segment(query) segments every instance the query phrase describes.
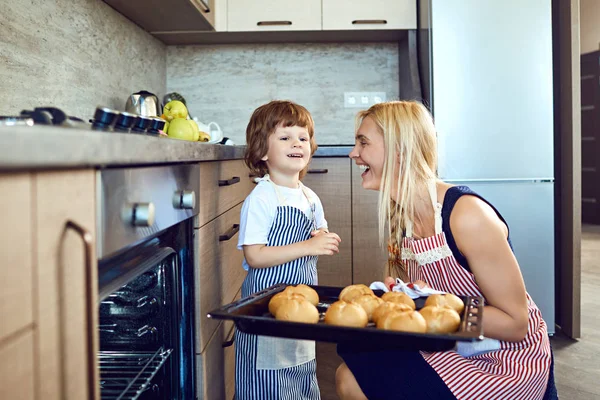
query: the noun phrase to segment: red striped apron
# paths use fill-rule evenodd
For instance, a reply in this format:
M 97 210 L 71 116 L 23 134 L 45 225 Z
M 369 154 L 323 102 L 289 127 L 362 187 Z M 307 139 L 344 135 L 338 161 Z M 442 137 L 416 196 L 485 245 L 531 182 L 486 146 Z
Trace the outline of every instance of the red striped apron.
M 551 352 L 547 328 L 540 311 L 529 295 L 527 295 L 529 320 L 527 334 L 524 340 L 517 342 L 502 341 L 500 350 L 465 358 L 454 351 L 438 352 L 421 352 L 426 361 L 432 366 L 458 400 L 486 400 L 490 399 L 525 400 L 542 399 L 547 386 L 551 357 Z M 435 205 L 435 236 L 416 240 L 412 236 L 412 224 L 407 224 L 406 236 L 402 243 L 401 256 L 405 263 L 410 281 L 422 280 L 426 282 L 434 289 L 465 296 L 483 296 L 476 282 L 473 274 L 461 266 L 453 255 L 447 243 L 442 227 L 441 207 L 432 191 L 432 198 Z

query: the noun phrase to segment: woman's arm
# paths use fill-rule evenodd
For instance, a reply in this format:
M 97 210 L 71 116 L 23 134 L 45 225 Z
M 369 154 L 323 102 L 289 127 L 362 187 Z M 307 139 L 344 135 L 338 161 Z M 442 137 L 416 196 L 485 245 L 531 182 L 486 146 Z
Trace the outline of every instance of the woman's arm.
M 339 252 L 338 247 L 341 240 L 337 234 L 333 233 L 321 233 L 305 241 L 299 242 L 284 246 L 268 246 L 263 244 L 251 245 L 244 245 L 243 250 L 246 261 L 252 268 L 266 268 L 286 263 L 304 256 L 332 255 Z
M 457 202 L 451 214 L 450 221 L 451 230 L 459 250 L 466 258 L 478 285 L 487 301 L 487 305 L 484 309 L 483 323 L 485 337 L 514 342 L 523 340 L 527 332 L 528 326 L 528 313 L 526 291 L 519 265 L 507 241 L 508 229 L 488 204 L 474 196 L 462 196 Z

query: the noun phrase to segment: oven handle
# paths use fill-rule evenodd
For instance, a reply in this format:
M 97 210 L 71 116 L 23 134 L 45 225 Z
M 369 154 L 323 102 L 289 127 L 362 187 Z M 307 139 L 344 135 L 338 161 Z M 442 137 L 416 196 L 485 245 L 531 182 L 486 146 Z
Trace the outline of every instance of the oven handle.
M 86 299 L 85 309 L 86 315 L 87 341 L 86 345 L 87 351 L 88 398 L 92 400 L 95 396 L 95 364 L 96 356 L 94 348 L 94 316 L 95 312 L 94 295 L 95 289 L 92 276 L 93 260 L 92 261 L 93 244 L 93 238 L 90 232 L 80 225 L 73 221 L 67 220 L 63 234 L 63 239 L 68 229 L 72 230 L 79 235 L 83 243 L 85 255 L 84 267 Z M 66 347 L 66 325 L 64 307 L 65 296 L 60 296 L 59 318 L 60 326 L 60 351 L 62 355 Z M 66 394 L 67 380 L 66 362 L 65 357 L 60 356 L 61 380 L 61 389 L 63 394 Z M 59 293 L 63 293 L 63 281 L 64 277 L 63 264 L 61 261 L 58 267 L 58 277 L 57 281 Z
M 232 346 L 234 343 L 235 325 L 233 325 L 231 330 L 228 336 L 231 338 L 222 343 L 222 348 L 224 348 Z
M 131 281 L 131 280 L 147 271 L 160 263 L 169 256 L 176 253 L 174 249 L 170 247 L 164 247 L 150 246 L 152 247 L 142 249 L 127 257 L 117 257 L 107 262 L 103 259 L 99 268 L 98 287 L 99 295 L 98 299 L 99 303 L 112 293 Z M 109 263 L 109 267 L 104 266 Z

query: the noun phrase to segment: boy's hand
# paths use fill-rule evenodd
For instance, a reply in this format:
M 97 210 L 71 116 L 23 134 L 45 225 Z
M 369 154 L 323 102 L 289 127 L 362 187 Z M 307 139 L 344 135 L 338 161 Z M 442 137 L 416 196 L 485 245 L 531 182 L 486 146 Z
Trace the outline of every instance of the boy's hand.
M 329 233 L 328 229 L 326 228 L 319 228 L 319 229 L 311 231 L 311 237 L 312 237 L 316 236 L 320 234 Z
M 322 230 L 318 230 L 311 232 L 312 238 L 307 241 L 309 255 L 315 256 L 324 255 L 332 255 L 339 252 L 339 244 L 341 241 L 340 237 L 335 233 L 331 232 L 327 232 Z

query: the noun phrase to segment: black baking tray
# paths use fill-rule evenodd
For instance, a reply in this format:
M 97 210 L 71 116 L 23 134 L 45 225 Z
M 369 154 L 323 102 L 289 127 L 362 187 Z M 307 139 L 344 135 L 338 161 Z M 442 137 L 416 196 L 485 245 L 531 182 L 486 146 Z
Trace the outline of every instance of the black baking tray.
M 461 324 L 457 332 L 450 334 L 411 333 L 378 329 L 371 323 L 365 328 L 357 328 L 328 325 L 323 322 L 323 317 L 329 305 L 338 300 L 342 287 L 317 286 L 309 285 L 319 294 L 319 303 L 317 307 L 321 316 L 319 323 L 315 324 L 292 322 L 276 320 L 268 311 L 268 304 L 272 296 L 284 290 L 287 285 L 278 284 L 208 313 L 208 318 L 233 320 L 238 330 L 247 333 L 285 338 L 301 339 L 337 343 L 367 350 L 378 349 L 398 349 L 432 351 L 442 351 L 454 349 L 457 341 L 470 342 L 480 341 L 484 338 L 482 321 L 483 313 L 483 301 L 482 297 L 460 296 L 466 305 L 461 318 Z M 423 308 L 426 297 L 414 298 L 417 309 Z M 381 296 L 383 291 L 374 290 L 376 295 Z

